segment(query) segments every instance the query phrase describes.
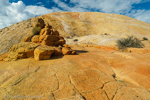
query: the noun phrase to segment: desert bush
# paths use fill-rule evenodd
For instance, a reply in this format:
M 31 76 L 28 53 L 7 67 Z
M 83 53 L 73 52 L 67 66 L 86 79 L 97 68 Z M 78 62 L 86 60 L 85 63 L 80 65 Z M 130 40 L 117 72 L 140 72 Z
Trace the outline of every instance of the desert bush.
M 144 46 L 144 44 L 138 39 L 132 36 L 127 37 L 129 38 L 125 38 L 123 39 L 117 40 L 117 45 L 118 49 L 123 51 L 127 48 L 129 47 L 138 48 L 143 48 Z
M 77 39 L 72 40 L 75 42 L 79 40 Z
M 68 39 L 70 39 L 70 36 L 65 37 Z
M 58 48 L 62 49 L 62 46 L 60 45 L 59 44 Z
M 144 37 L 143 36 L 143 40 L 148 40 L 148 38 Z

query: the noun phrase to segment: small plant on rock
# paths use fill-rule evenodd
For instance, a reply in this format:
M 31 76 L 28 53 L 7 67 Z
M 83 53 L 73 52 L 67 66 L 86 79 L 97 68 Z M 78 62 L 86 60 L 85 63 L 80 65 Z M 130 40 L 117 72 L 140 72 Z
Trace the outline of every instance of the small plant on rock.
M 68 39 L 70 39 L 70 36 L 65 37 Z
M 60 45 L 59 44 L 58 48 L 62 49 L 62 46 Z
M 143 40 L 148 40 L 148 38 L 144 37 L 143 36 Z
M 72 40 L 75 42 L 79 40 L 77 39 Z
M 41 28 L 39 27 L 34 27 L 32 30 L 33 34 L 35 35 L 39 35 L 39 33 L 41 30 Z
M 129 47 L 138 48 L 143 48 L 144 46 L 144 45 L 139 39 L 132 36 L 129 36 L 128 38 L 117 40 L 117 45 L 118 49 L 123 51 L 127 48 Z

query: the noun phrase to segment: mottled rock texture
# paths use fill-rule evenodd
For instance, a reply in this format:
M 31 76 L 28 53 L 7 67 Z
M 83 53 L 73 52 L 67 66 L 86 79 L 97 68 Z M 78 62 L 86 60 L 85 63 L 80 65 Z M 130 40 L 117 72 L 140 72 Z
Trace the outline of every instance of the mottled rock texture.
M 48 100 L 149 100 L 150 96 L 149 87 L 150 78 L 149 69 L 149 59 L 150 55 L 147 55 L 135 53 L 120 53 L 114 50 L 107 50 L 91 47 L 84 47 L 75 45 L 71 45 L 71 48 L 76 48 L 78 55 L 72 56 L 68 55 L 61 58 L 52 58 L 52 60 L 48 60 L 36 61 L 32 58 L 25 59 L 14 61 L 9 62 L 5 62 L 1 61 L 0 64 L 0 100 L 22 99 L 33 100 L 31 99 Z M 142 62 L 139 60 L 143 59 Z

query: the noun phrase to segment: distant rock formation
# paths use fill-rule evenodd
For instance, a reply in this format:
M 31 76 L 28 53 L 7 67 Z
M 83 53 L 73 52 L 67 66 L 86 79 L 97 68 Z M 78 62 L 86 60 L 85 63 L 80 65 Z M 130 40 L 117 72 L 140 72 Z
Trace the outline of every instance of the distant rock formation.
M 77 53 L 71 49 L 68 45 L 64 45 L 66 42 L 62 36 L 60 36 L 58 31 L 54 29 L 48 24 L 45 25 L 44 20 L 42 18 L 38 18 L 34 21 L 36 22 L 32 25 L 34 26 L 31 31 L 29 36 L 27 36 L 23 38 L 21 43 L 13 45 L 14 46 L 10 47 L 8 57 L 3 60 L 8 61 L 15 60 L 19 59 L 33 57 L 37 60 L 41 60 L 50 59 L 51 55 L 54 54 L 54 56 L 66 55 L 75 54 Z

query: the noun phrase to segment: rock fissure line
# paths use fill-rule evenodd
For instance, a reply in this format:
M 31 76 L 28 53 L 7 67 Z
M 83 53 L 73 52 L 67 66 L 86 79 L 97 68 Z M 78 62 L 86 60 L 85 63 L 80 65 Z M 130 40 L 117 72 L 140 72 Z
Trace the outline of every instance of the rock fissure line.
M 107 59 L 101 55 L 105 60 L 108 64 L 109 66 L 112 70 L 114 74 L 112 75 L 115 80 L 116 80 L 115 77 L 116 77 L 116 73 L 115 73 Z
M 6 90 L 8 89 L 4 88 L 9 95 L 12 95 L 9 93 L 10 92 Z
M 130 74 L 133 70 L 130 70 L 126 75 Z
M 30 61 L 27 67 L 28 68 L 27 72 L 29 77 L 29 69 L 31 62 L 32 61 Z
M 31 75 L 29 74 L 35 73 L 40 69 L 40 65 L 36 70 L 35 68 L 34 72 L 29 72 L 30 69 L 29 68 L 31 63 L 31 61 L 27 67 L 28 68 L 27 73 L 26 73 L 22 76 L 20 77 L 22 78 L 17 79 L 17 81 L 12 85 L 16 85 L 20 83 L 21 82 L 23 82 L 21 81 L 28 77 Z
M 115 97 L 118 92 L 118 91 L 119 90 L 124 87 L 124 86 L 123 86 L 118 89 L 117 87 L 117 89 L 115 93 L 112 98 L 112 100 L 114 100 Z
M 55 96 L 52 91 L 52 95 L 54 98 L 54 100 L 56 100 Z M 49 100 L 50 100 L 50 99 L 49 98 Z
M 72 76 L 68 75 L 69 81 L 70 79 L 70 84 L 74 85 L 73 86 L 78 92 L 84 100 L 85 100 L 87 99 L 83 96 L 81 94 L 79 91 L 72 82 L 70 77 Z
M 60 85 L 59 80 L 56 73 L 53 75 L 56 77 L 58 84 L 58 88 L 51 92 L 54 92 L 58 90 L 59 90 L 60 86 L 59 83 Z
M 18 79 L 17 82 L 16 82 L 12 85 L 16 85 L 20 83 L 24 78 L 23 76 L 22 78 Z
M 104 91 L 108 99 L 109 100 L 110 100 L 105 90 Z
M 40 68 L 40 65 L 34 72 L 36 73 Z
M 100 88 L 103 89 L 105 85 L 111 82 L 112 81 L 109 81 L 102 84 L 104 85 Z

